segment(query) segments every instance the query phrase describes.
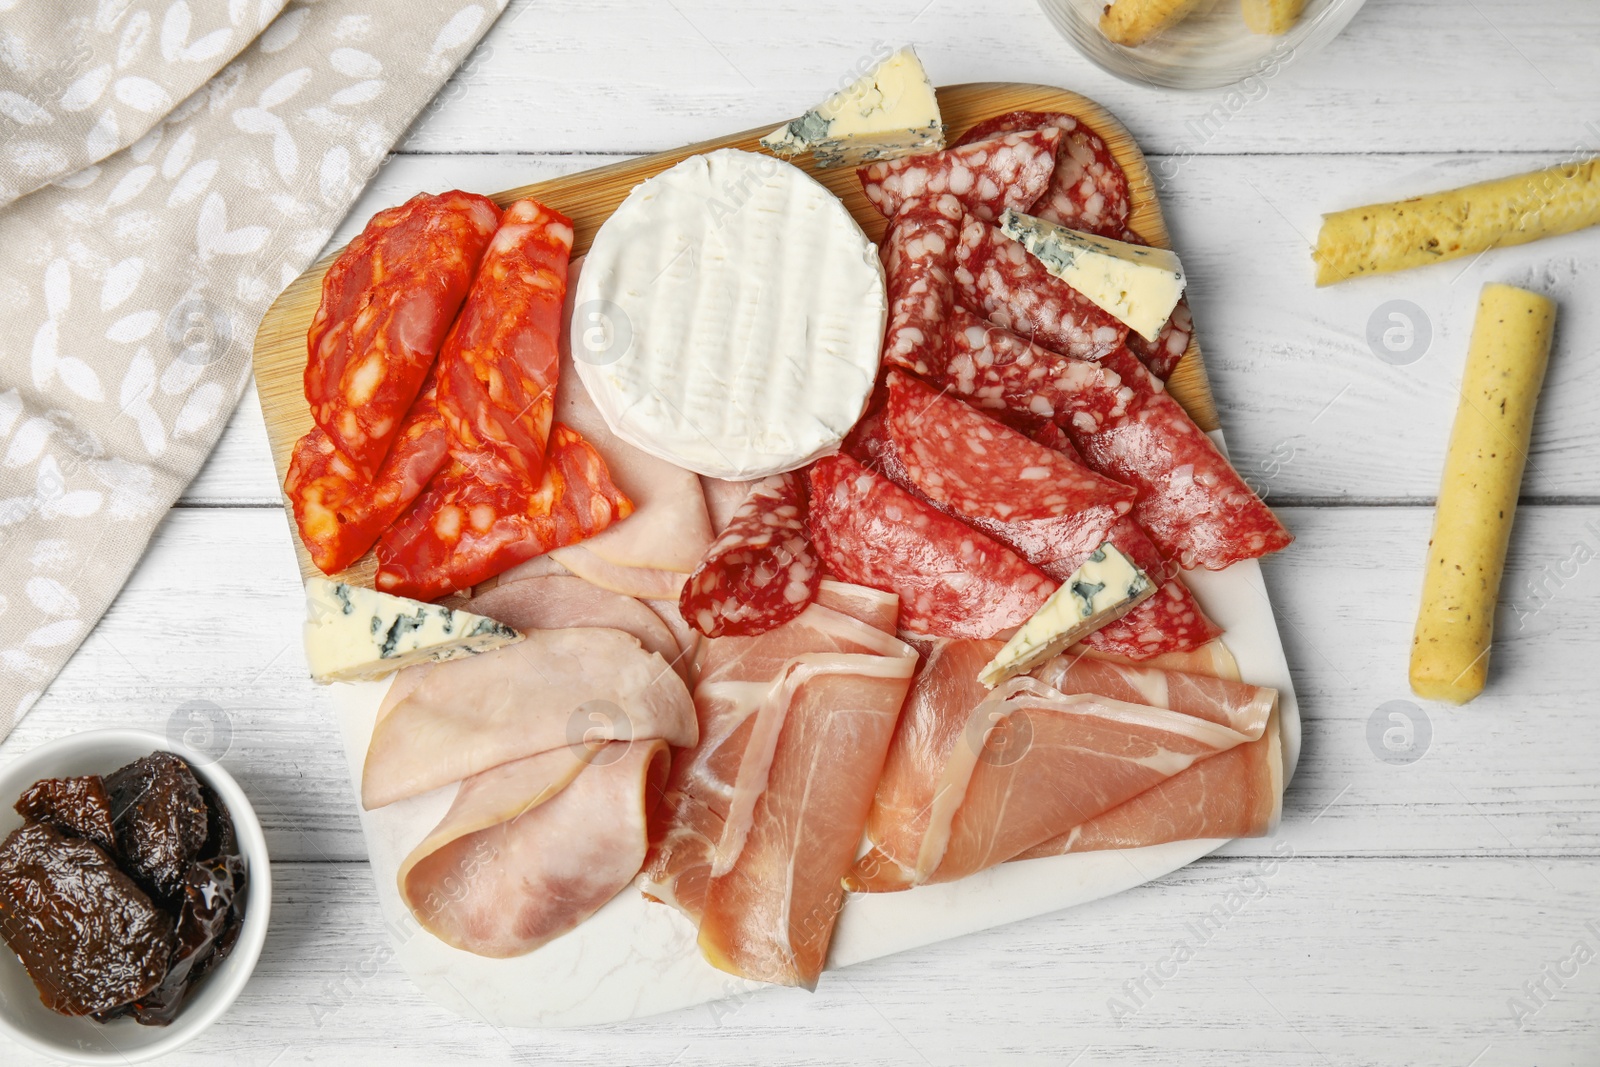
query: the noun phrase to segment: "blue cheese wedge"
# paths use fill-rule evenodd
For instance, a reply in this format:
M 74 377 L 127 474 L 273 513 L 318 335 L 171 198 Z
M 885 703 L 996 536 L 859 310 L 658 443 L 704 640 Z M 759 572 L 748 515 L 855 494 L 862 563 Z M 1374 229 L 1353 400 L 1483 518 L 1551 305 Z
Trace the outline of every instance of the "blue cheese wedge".
M 500 648 L 523 639 L 519 631 L 487 617 L 315 577 L 307 583 L 308 614 L 304 632 L 305 649 L 314 682 L 373 680 L 410 665 L 461 658 Z
M 979 673 L 978 680 L 991 688 L 1012 676 L 1032 669 L 1100 628 L 1122 617 L 1153 594 L 1157 587 L 1146 573 L 1108 541 L 1104 543 L 1073 573 Z
M 1169 318 L 1184 290 L 1185 279 L 1178 257 L 1169 250 L 1130 244 L 1070 229 L 1036 217 L 1009 210 L 998 221 L 1003 232 L 1023 245 L 1047 270 L 1145 338 L 1153 342 Z
M 933 86 L 910 46 L 891 54 L 859 80 L 760 140 L 762 145 L 778 155 L 791 156 L 810 150 L 818 167 L 860 166 L 873 161 L 944 149 L 945 133 Z

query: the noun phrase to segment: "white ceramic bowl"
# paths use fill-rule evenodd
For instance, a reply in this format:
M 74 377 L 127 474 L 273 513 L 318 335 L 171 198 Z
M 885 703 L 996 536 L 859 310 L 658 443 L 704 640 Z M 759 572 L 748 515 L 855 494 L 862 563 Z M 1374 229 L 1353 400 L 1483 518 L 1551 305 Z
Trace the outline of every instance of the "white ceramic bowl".
M 252 806 L 234 779 L 209 757 L 156 733 L 118 729 L 81 732 L 43 745 L 0 767 L 0 840 L 23 822 L 12 806 L 25 788 L 41 778 L 107 773 L 161 749 L 188 759 L 197 776 L 215 791 L 229 809 L 249 872 L 245 917 L 239 938 L 228 958 L 195 988 L 172 1024 L 166 1027 L 143 1026 L 127 1018 L 106 1024 L 60 1015 L 45 1007 L 19 959 L 0 942 L 0 1031 L 25 1047 L 65 1061 L 87 1064 L 140 1062 L 168 1054 L 194 1039 L 228 1009 L 249 979 L 261 951 L 270 919 L 271 876 L 265 840 Z
M 1038 0 L 1049 20 L 1078 50 L 1103 69 L 1128 81 L 1179 89 L 1208 89 L 1234 84 L 1249 77 L 1270 78 L 1296 58 L 1311 54 L 1338 35 L 1355 15 L 1365 0 L 1309 0 L 1296 24 L 1283 36 L 1256 35 L 1245 27 L 1238 0 L 1205 0 L 1194 13 L 1152 40 L 1131 49 L 1106 40 L 1097 23 L 1108 0 Z

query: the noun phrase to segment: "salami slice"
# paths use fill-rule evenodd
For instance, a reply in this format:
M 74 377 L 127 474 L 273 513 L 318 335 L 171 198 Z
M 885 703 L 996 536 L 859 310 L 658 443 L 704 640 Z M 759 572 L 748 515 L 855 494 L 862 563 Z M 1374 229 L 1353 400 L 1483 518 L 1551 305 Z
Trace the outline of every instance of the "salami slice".
M 332 576 L 357 561 L 422 491 L 447 458 L 449 437 L 438 409 L 435 385 L 429 384 L 411 407 L 375 480 L 369 483 L 320 427 L 314 427 L 296 444 L 284 488 L 291 503 L 300 536 L 316 567 Z
M 1113 543 L 1159 584 L 1158 593 L 1115 622 L 1092 633 L 1085 641 L 1090 647 L 1140 661 L 1161 654 L 1193 651 L 1221 634 L 1222 629 L 1210 620 L 1179 576 L 1177 565 L 1162 555 L 1131 514 L 1120 516 L 1106 528 L 1102 538 Z M 1061 453 L 1064 457 L 1081 464 L 1082 458 L 1064 431 L 1054 424 L 1046 424 L 1030 435 L 1034 440 Z M 1068 574 L 1085 560 L 1093 545 L 1078 558 L 1064 556 L 1056 566 L 1043 568 L 1053 577 L 1066 580 L 1057 568 L 1066 565 Z M 1100 529 L 1100 522 L 1087 515 L 1082 519 L 1090 530 Z
M 1072 359 L 1031 342 L 958 306 L 951 312 L 948 355 L 941 370 L 923 376 L 977 406 L 996 411 L 1010 412 L 1028 419 L 1052 419 L 1066 410 L 1069 403 L 1083 394 L 1085 386 L 1101 376 L 1094 364 Z
M 524 480 L 530 490 L 539 484 L 553 415 L 558 371 L 558 344 L 573 236 L 571 219 L 535 201 L 524 198 L 509 206 L 488 246 L 465 303 L 440 352 L 439 407 L 452 436 L 452 450 L 461 456 L 491 452 Z
M 1174 578 L 1163 583 L 1155 594 L 1121 618 L 1090 634 L 1085 640 L 1086 644 L 1097 651 L 1111 653 L 1142 661 L 1161 654 L 1193 651 L 1221 634 L 1223 630 L 1207 617 L 1181 578 Z
M 992 138 L 948 150 L 875 162 L 857 171 L 866 196 L 885 217 L 893 219 L 907 202 L 915 198 L 944 194 L 953 195 L 967 212 L 991 223 L 1009 208 L 1025 211 L 1043 195 L 1056 168 L 1062 133 L 1054 127 L 998 134 Z
M 1186 568 L 1222 569 L 1239 560 L 1255 558 L 1286 547 L 1293 537 L 1152 374 L 1125 348 L 1101 360 L 1102 376 L 1087 387 L 1061 421 L 1091 468 L 1136 488 L 1139 494 L 1133 513 L 1162 552 Z
M 913 485 L 933 501 L 965 519 L 1004 524 L 1060 519 L 1096 505 L 1112 505 L 1117 516 L 1129 512 L 1135 495 L 1131 488 L 1095 473 L 985 415 L 959 399 L 941 393 L 901 371 L 890 370 L 887 377 L 888 397 L 884 415 L 885 432 Z
M 1057 128 L 1064 136 L 1048 188 L 1029 213 L 1074 229 L 1116 238 L 1125 228 L 1131 213 L 1132 202 L 1127 176 L 1104 141 L 1076 116 L 1058 112 L 1017 111 L 991 118 L 973 127 L 956 142 L 957 147 L 988 139 L 1005 132 Z
M 453 460 L 431 483 L 409 511 L 380 537 L 377 550 L 379 566 L 374 585 L 382 591 L 429 601 L 482 581 L 536 555 L 584 540 L 633 512 L 632 502 L 615 486 L 603 458 L 576 432 L 557 422 L 552 429 L 540 488 L 530 495 L 519 474 L 508 468 L 493 454 Z
M 969 526 L 933 508 L 879 474 L 842 455 L 821 459 L 810 468 L 810 529 L 817 554 L 827 572 L 847 581 L 894 593 L 900 597 L 900 629 L 916 634 L 944 637 L 993 637 L 1023 623 L 1040 608 L 1056 585 L 1016 553 Z
M 888 298 L 888 319 L 882 356 L 885 362 L 923 374 L 933 373 L 943 364 L 949 341 L 951 315 L 955 305 L 953 274 L 959 226 L 964 214 L 952 196 L 945 195 L 908 202 L 891 223 L 882 246 Z
M 970 310 L 1045 347 L 1079 359 L 1094 360 L 1122 347 L 1129 328 L 1052 274 L 1020 245 L 991 224 L 969 216 L 960 233 L 955 274 L 957 300 Z
M 1154 341 L 1147 341 L 1136 332 L 1130 330 L 1126 342 L 1128 348 L 1159 378 L 1166 382 L 1187 350 L 1193 334 L 1192 315 L 1185 295 L 1180 298 L 1170 317 Z M 1140 245 L 1149 244 L 1138 234 L 1130 230 L 1122 234 L 1121 239 L 1128 243 Z
M 476 268 L 501 216 L 497 207 L 485 197 L 455 191 L 437 195 L 424 194 L 378 214 L 327 270 L 323 280 L 321 302 L 308 332 L 304 390 L 315 421 L 364 478 L 373 480 L 438 354 L 442 342 L 467 293 Z
M 704 637 L 751 636 L 764 633 L 797 617 L 817 596 L 822 574 L 807 533 L 803 475 L 788 473 L 768 477 L 754 484 L 749 493 L 685 584 L 678 603 L 683 619 Z

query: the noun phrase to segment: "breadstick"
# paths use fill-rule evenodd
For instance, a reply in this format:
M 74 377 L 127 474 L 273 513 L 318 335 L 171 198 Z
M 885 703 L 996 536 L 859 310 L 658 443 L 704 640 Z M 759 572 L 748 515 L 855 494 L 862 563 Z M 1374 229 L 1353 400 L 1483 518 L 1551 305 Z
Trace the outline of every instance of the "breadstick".
M 1538 396 L 1546 370 L 1556 306 L 1544 296 L 1502 284 L 1488 284 L 1481 292 L 1440 489 L 1410 663 L 1410 686 L 1418 696 L 1461 704 L 1479 695 L 1486 681 L 1496 604 Z
M 1115 0 L 1104 8 L 1099 24 L 1102 33 L 1111 41 L 1129 47 L 1138 46 L 1184 18 L 1199 5 L 1200 0 Z
M 1325 215 L 1313 257 L 1317 265 L 1318 287 L 1366 274 L 1391 272 L 1474 254 L 1493 247 L 1517 245 L 1548 236 L 1559 235 L 1600 223 L 1600 159 L 1592 159 L 1392 203 L 1371 205 Z
M 1287 32 L 1299 18 L 1307 0 L 1241 0 L 1242 14 L 1247 27 L 1253 33 L 1267 35 L 1281 35 Z

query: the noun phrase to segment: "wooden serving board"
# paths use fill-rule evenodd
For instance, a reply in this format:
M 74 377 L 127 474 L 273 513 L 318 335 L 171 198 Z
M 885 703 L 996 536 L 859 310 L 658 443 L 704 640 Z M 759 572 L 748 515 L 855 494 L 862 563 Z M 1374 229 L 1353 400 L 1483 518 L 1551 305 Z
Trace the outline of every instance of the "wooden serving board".
M 1129 178 L 1133 209 L 1130 226 L 1156 246 L 1170 248 L 1170 239 L 1145 158 L 1131 135 L 1106 109 L 1077 93 L 1041 85 L 997 82 L 965 84 L 938 89 L 938 101 L 951 141 L 981 120 L 1016 110 L 1063 111 L 1077 116 L 1104 139 Z M 307 331 L 319 302 L 323 276 L 338 251 L 323 258 L 294 280 L 269 307 L 256 335 L 253 357 L 256 382 L 280 486 L 285 478 L 294 443 L 313 426 L 303 391 Z M 694 155 L 727 147 L 761 152 L 758 139 L 780 124 L 780 119 L 760 128 L 572 175 L 487 195 L 502 206 L 529 196 L 565 212 L 575 223 L 574 256 L 586 253 L 596 232 L 637 184 Z M 1204 430 L 1215 431 L 1220 423 L 1194 334 L 1188 349 L 1167 384 L 1170 390 Z M 853 168 L 818 169 L 807 156 L 792 161 L 839 196 L 868 235 L 877 242 L 883 235 L 887 222 L 867 199 Z M 375 564 L 371 552 L 341 575 L 345 580 L 371 587 Z M 296 537 L 295 547 L 303 579 L 320 574 Z
M 395 886 L 398 869 L 425 827 L 437 824 L 455 795 L 448 787 L 360 815 L 384 919 L 393 936 L 395 957 L 424 993 L 467 1017 L 499 1026 L 543 1027 L 585 1025 L 635 1018 L 761 990 L 760 986 L 713 969 L 696 949 L 696 930 L 677 910 L 648 902 L 636 891 L 624 890 L 578 927 L 526 956 L 492 960 L 462 952 L 420 931 Z M 1225 842 L 1180 841 L 1141 849 L 1085 853 L 1001 865 L 957 882 L 923 886 L 902 893 L 852 895 L 843 908 L 830 948 L 829 970 L 1115 894 L 1184 866 Z M 1275 621 L 1256 561 L 1246 561 L 1221 572 L 1193 572 L 1189 583 L 1208 614 L 1223 627 L 1244 679 L 1278 689 L 1285 782 L 1299 755 L 1298 710 Z M 1107 142 L 1129 177 L 1134 207 L 1131 225 L 1158 246 L 1170 244 L 1149 170 L 1129 133 L 1102 108 L 1077 94 L 1042 86 L 987 82 L 940 89 L 938 99 L 952 139 L 985 118 L 1018 109 L 1068 111 L 1090 125 Z M 255 377 L 281 482 L 295 442 L 312 424 L 302 390 L 306 337 L 330 255 L 293 282 L 268 311 L 255 340 Z M 586 253 L 595 233 L 636 184 L 697 153 L 727 147 L 755 150 L 769 127 L 492 195 L 502 205 L 529 195 L 565 211 L 576 223 L 575 253 Z M 353 783 L 359 780 L 386 681 L 332 686 L 333 699 Z M 1193 341 L 1168 385 L 1204 429 L 1216 430 L 1217 418 L 1197 345 Z M 887 223 L 865 199 L 853 169 L 817 170 L 806 161 L 798 164 L 841 197 L 866 233 L 879 240 Z M 343 575 L 348 580 L 370 585 L 374 564 L 370 554 Z M 318 573 L 295 537 L 303 576 Z

